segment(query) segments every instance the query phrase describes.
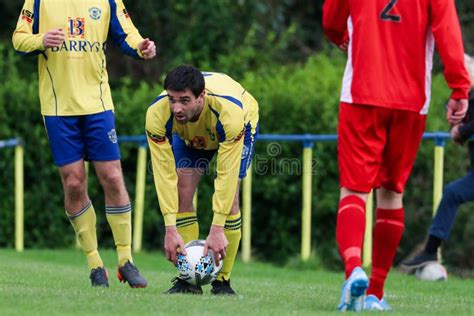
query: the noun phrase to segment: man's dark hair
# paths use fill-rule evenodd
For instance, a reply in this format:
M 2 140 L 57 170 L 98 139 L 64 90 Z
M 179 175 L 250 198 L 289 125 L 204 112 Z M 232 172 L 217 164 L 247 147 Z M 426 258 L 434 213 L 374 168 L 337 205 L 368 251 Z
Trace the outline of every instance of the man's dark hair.
M 194 96 L 198 97 L 205 87 L 204 77 L 200 71 L 195 67 L 190 65 L 181 65 L 171 70 L 167 75 L 164 81 L 164 90 L 181 91 L 185 91 L 186 89 L 190 89 Z

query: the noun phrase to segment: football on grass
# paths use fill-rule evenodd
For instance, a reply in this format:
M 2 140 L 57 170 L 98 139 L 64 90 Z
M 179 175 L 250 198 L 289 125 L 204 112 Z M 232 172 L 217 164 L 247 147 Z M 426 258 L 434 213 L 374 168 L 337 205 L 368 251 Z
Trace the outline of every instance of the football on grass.
M 431 262 L 429 263 L 423 267 L 417 269 L 415 273 L 416 277 L 421 280 L 432 281 L 446 281 L 448 277 L 447 272 L 447 271 L 444 266 L 437 262 Z
M 195 240 L 186 244 L 185 247 L 187 255 L 179 254 L 176 265 L 178 271 L 181 279 L 193 285 L 202 286 L 210 283 L 215 280 L 222 267 L 222 259 L 219 266 L 216 266 L 212 256 L 212 252 L 210 249 L 207 256 L 203 256 L 205 240 Z

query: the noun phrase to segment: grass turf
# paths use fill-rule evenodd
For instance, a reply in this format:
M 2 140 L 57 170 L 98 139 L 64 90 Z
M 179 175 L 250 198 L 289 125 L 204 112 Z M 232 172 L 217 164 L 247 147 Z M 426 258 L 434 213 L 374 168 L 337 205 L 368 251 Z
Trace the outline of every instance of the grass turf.
M 0 315 L 54 315 L 58 314 L 77 315 L 102 314 L 107 315 L 247 315 L 310 315 L 335 314 L 339 298 L 339 292 L 343 279 L 343 274 L 318 270 L 276 267 L 269 264 L 237 262 L 232 277 L 232 285 L 239 295 L 235 297 L 217 297 L 209 295 L 210 286 L 204 287 L 204 296 L 183 295 L 167 295 L 161 294 L 170 287 L 175 270 L 171 264 L 166 261 L 161 253 L 144 253 L 135 255 L 135 262 L 149 282 L 149 287 L 145 289 L 131 289 L 126 285 L 119 283 L 115 275 L 115 252 L 102 250 L 101 254 L 109 270 L 110 289 L 91 288 L 85 259 L 79 250 L 28 250 L 23 253 L 0 249 Z M 418 315 L 422 314 L 439 315 L 474 315 L 474 280 L 464 280 L 452 277 L 446 282 L 420 282 L 412 276 L 407 276 L 392 272 L 386 284 L 386 298 L 393 308 L 391 315 Z

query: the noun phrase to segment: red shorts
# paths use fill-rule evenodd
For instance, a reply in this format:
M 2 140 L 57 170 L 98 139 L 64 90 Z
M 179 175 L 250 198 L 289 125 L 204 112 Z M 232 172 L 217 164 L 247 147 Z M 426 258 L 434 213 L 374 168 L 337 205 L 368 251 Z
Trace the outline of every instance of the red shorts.
M 416 112 L 384 108 L 375 106 L 349 104 L 341 102 L 339 112 L 338 135 L 338 160 L 340 179 L 340 186 L 354 191 L 368 193 L 373 188 L 381 187 L 395 192 L 402 193 L 409 176 L 416 157 L 417 151 L 425 129 L 426 115 L 422 115 Z

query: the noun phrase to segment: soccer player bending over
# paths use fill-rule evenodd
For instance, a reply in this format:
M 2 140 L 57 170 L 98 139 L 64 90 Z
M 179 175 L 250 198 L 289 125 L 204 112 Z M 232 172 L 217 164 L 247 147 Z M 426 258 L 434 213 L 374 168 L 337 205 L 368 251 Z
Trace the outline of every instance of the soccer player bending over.
M 394 258 L 404 227 L 403 191 L 412 168 L 423 133 L 430 100 L 432 56 L 435 44 L 445 67 L 444 74 L 452 93 L 447 108 L 447 120 L 452 124 L 460 123 L 467 111 L 467 95 L 470 84 L 469 77 L 464 64 L 464 52 L 457 14 L 453 0 L 417 0 L 416 5 L 411 1 L 381 0 L 326 0 L 323 9 L 323 27 L 328 38 L 342 49 L 348 51 L 348 59 L 343 80 L 338 127 L 338 161 L 340 177 L 340 200 L 337 215 L 336 238 L 345 269 L 346 280 L 342 287 L 338 310 L 390 310 L 389 306 L 384 297 L 384 284 Z M 361 252 L 365 227 L 365 208 L 368 194 L 373 188 L 377 189 L 377 205 L 370 281 L 361 267 Z
M 164 90 L 148 109 L 146 116 L 146 132 L 151 152 L 154 178 L 160 206 L 166 228 L 164 246 L 167 259 L 175 263 L 178 251 L 185 252 L 184 243 L 198 239 L 199 231 L 196 213 L 192 202 L 194 194 L 202 175 L 206 171 L 213 157 L 217 152 L 217 176 L 214 183 L 215 189 L 212 202 L 214 214 L 212 224 L 205 243 L 205 252 L 212 249 L 217 266 L 225 257 L 222 269 L 217 278 L 212 284 L 211 294 L 236 294 L 230 285 L 230 277 L 238 249 L 241 236 L 241 219 L 239 203 L 239 190 L 240 180 L 245 176 L 253 155 L 255 139 L 258 131 L 258 103 L 240 84 L 225 74 L 212 72 L 201 73 L 196 67 L 183 65 L 171 70 L 164 79 Z M 201 287 L 188 284 L 186 281 L 176 278 L 173 285 L 166 293 L 185 293 L 202 294 Z
M 13 35 L 13 47 L 23 55 L 38 55 L 39 75 L 39 93 L 42 113 L 55 164 L 59 167 L 65 198 L 65 210 L 87 259 L 92 286 L 108 287 L 108 275 L 98 251 L 95 211 L 88 195 L 84 160 L 92 161 L 105 195 L 106 216 L 114 237 L 118 256 L 118 277 L 123 282 L 128 282 L 131 287 L 147 287 L 147 281 L 141 276 L 133 262 L 131 251 L 131 206 L 122 175 L 119 150 L 115 128 L 113 106 L 106 68 L 105 43 L 109 34 L 114 42 L 119 45 L 123 52 L 135 58 L 148 59 L 155 57 L 155 44 L 148 39 L 143 39 L 133 24 L 121 0 L 95 0 L 91 1 L 71 0 L 65 1 L 41 0 L 26 0 Z

